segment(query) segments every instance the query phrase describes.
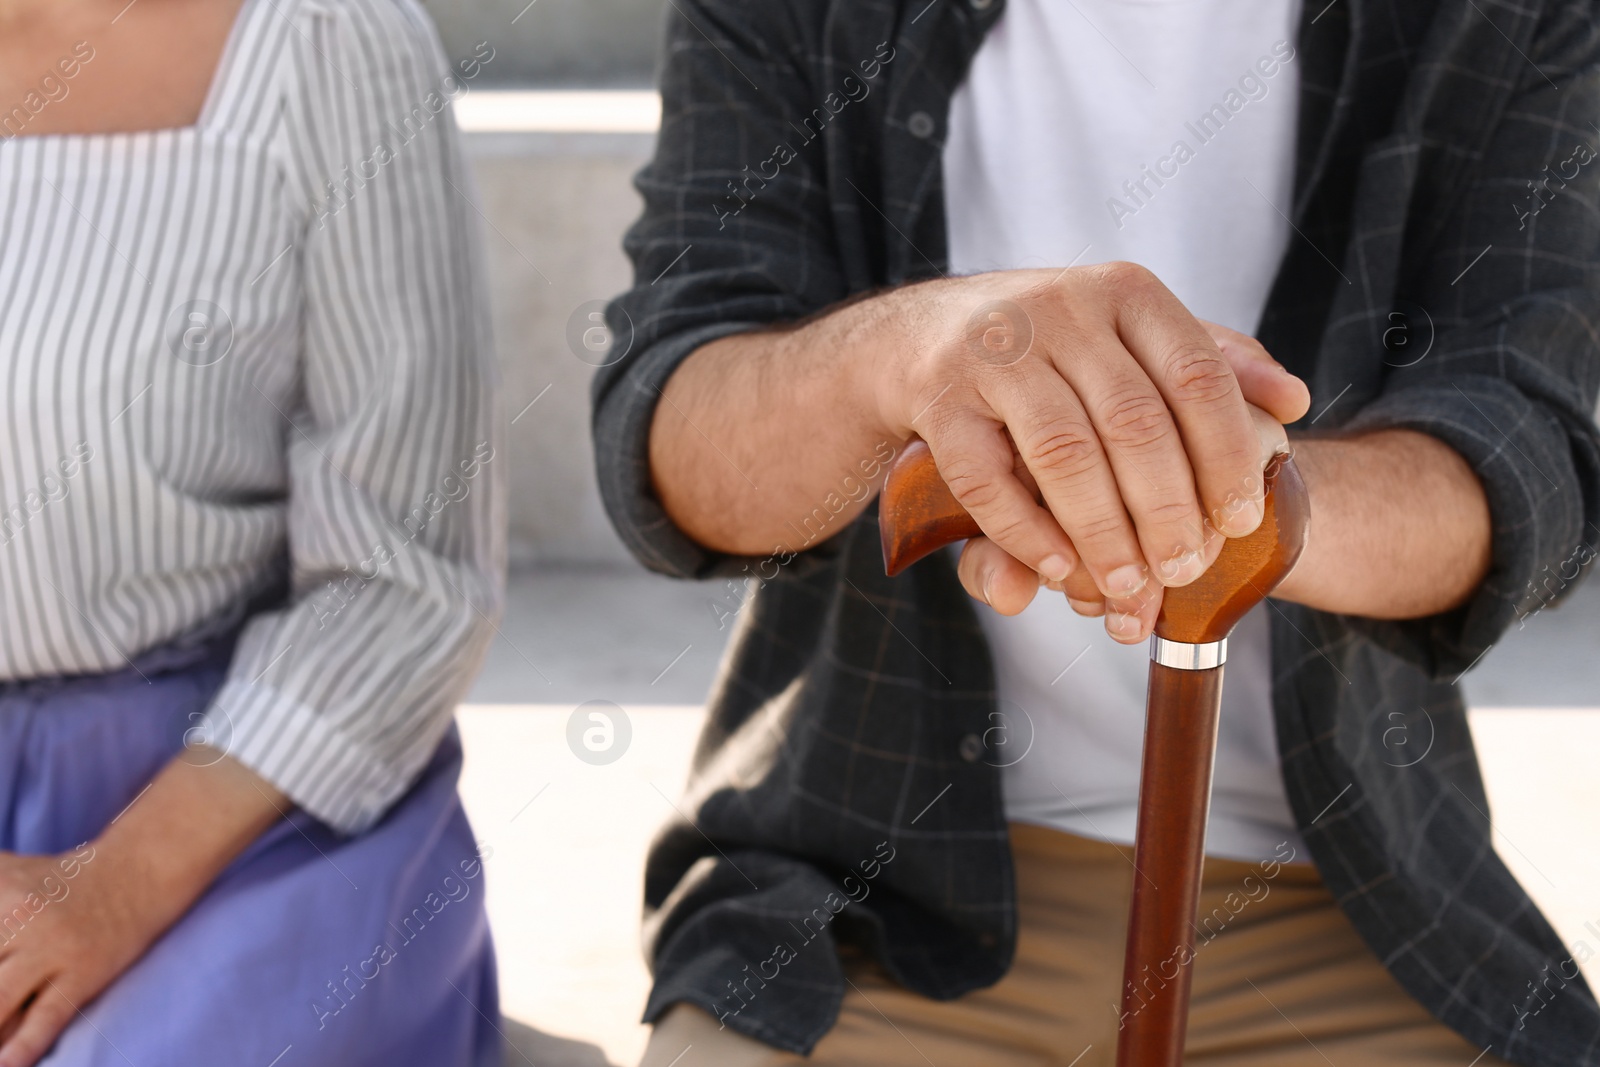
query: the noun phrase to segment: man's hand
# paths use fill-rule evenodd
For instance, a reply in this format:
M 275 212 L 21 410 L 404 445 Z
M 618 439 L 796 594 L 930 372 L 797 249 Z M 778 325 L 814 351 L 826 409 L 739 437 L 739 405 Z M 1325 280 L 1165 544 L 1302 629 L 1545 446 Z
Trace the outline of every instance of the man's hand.
M 1057 271 L 1017 271 L 923 282 L 864 297 L 794 327 L 734 334 L 696 349 L 667 380 L 651 426 L 648 455 L 654 489 L 666 514 L 689 536 L 713 551 L 763 556 L 763 581 L 806 548 L 845 529 L 867 506 L 898 446 L 914 433 L 928 441 L 942 473 L 988 536 L 968 542 L 959 571 L 967 591 L 1009 614 L 1023 609 L 1043 582 L 1064 590 L 1081 614 L 1105 613 L 1112 636 L 1129 644 L 1149 634 L 1165 588 L 1192 581 L 1221 551 L 1221 534 L 1239 536 L 1259 525 L 1263 463 L 1285 441 L 1282 426 L 1308 411 L 1309 391 L 1248 336 L 1194 319 L 1148 271 L 1124 263 Z M 1479 586 L 1489 566 L 1490 515 L 1482 487 L 1466 462 L 1443 442 L 1418 432 L 1393 430 L 1336 439 L 1301 439 L 1295 447 L 1314 513 L 1307 550 L 1275 595 L 1321 610 L 1383 618 L 1417 618 L 1458 606 Z
M 1089 618 L 1107 615 L 1107 599 L 1088 572 L 1078 567 L 1066 581 L 1054 581 L 1026 566 L 985 536 L 968 540 L 962 552 L 957 573 L 968 593 L 1006 616 L 1024 611 L 1040 587 L 1064 593 L 1074 611 Z M 1294 395 L 1304 391 L 1304 385 L 1277 364 L 1254 338 L 1215 323 L 1199 320 L 1239 380 L 1242 393 L 1258 400 L 1275 399 L 1287 422 L 1304 413 L 1305 400 Z M 1247 406 L 1258 441 L 1260 469 L 1264 470 L 1273 455 L 1289 448 L 1283 423 L 1252 401 Z M 1162 589 L 1181 584 L 1158 568 L 1156 581 L 1149 582 L 1133 596 L 1139 604 L 1138 621 L 1151 627 L 1162 603 Z M 1201 519 L 1204 548 L 1201 554 L 1201 572 L 1215 561 L 1224 541 L 1211 514 Z M 1221 520 L 1238 515 L 1254 498 L 1238 492 L 1222 506 Z M 1012 446 L 1019 476 L 1032 490 L 1036 500 L 1040 496 Z M 1127 626 L 1126 613 L 1114 611 L 1107 624 L 1110 633 L 1113 626 Z M 1137 629 L 1133 641 L 1144 635 L 1147 629 Z M 1251 529 L 1260 521 L 1253 517 Z
M 1249 534 L 1261 522 L 1264 465 L 1286 443 L 1282 423 L 1297 420 L 1310 405 L 1306 386 L 1277 365 L 1252 338 L 1198 320 L 1146 269 L 1121 263 L 1059 271 L 1011 271 L 920 286 L 927 303 L 924 335 L 897 359 L 883 361 L 870 387 L 886 430 L 900 439 L 915 434 L 926 440 L 950 489 L 988 535 L 967 545 L 959 570 L 966 590 L 1007 615 L 1023 610 L 1042 583 L 1065 592 L 1079 613 L 1106 616 L 1106 630 L 1120 642 L 1147 638 L 1160 608 L 1162 588 L 1188 584 L 1213 562 L 1225 537 Z
M 0 1067 L 31 1067 L 46 1053 L 63 1029 L 192 905 L 233 857 L 281 815 L 285 798 L 251 771 L 217 751 L 200 746 L 174 759 L 139 798 L 93 842 L 55 857 L 0 853 L 0 1020 Z

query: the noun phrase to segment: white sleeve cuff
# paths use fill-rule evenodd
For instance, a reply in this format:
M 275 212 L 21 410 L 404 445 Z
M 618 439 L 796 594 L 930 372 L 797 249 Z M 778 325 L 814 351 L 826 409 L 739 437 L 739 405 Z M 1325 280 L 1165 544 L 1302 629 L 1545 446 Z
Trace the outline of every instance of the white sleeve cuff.
M 191 733 L 191 741 L 208 744 L 239 761 L 281 790 L 298 806 L 342 834 L 357 834 L 374 824 L 405 791 L 414 776 L 390 765 L 331 723 L 328 717 L 268 685 L 234 681 L 225 684 L 212 702 L 201 725 Z

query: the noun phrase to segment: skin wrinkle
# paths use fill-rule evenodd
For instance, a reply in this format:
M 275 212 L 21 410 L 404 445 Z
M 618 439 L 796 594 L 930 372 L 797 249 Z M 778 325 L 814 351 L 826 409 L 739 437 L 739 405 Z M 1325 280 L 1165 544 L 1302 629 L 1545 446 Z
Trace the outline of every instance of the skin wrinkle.
M 986 375 L 976 359 L 938 363 L 938 355 L 957 347 L 967 314 L 1006 273 L 921 283 L 857 299 L 791 330 L 733 335 L 705 345 L 682 362 L 663 390 L 673 403 L 658 405 L 649 440 L 653 481 L 666 512 L 690 537 L 717 551 L 759 555 L 786 539 L 780 524 L 824 498 L 878 438 L 903 441 L 912 432 L 937 439 L 959 425 L 972 463 L 996 460 L 976 427 L 1004 425 L 986 399 L 1000 374 Z M 1294 449 L 1312 497 L 1313 534 L 1300 563 L 1274 595 L 1323 610 L 1379 618 L 1415 618 L 1450 609 L 1467 600 L 1488 571 L 1490 535 L 1486 496 L 1468 464 L 1446 444 L 1414 430 L 1384 430 L 1357 436 L 1296 438 Z M 985 537 L 969 542 L 958 571 L 968 592 L 1006 614 L 1016 614 L 1039 592 L 1041 576 Z M 1128 642 L 1143 639 L 1159 606 L 1159 583 L 1139 597 L 1106 601 L 1059 526 L 1054 526 L 1061 552 L 1076 564 L 1061 587 L 1082 614 L 1137 615 L 1144 626 L 1112 634 Z M 1248 390 L 1282 391 L 1291 378 L 1250 339 L 1238 334 L 1220 341 L 1223 355 Z M 1106 286 L 1128 279 L 1147 332 L 1171 324 L 1151 310 L 1152 281 L 1137 269 L 1094 267 L 1094 285 Z M 1006 493 L 977 489 L 969 502 L 1008 500 L 1011 519 L 991 528 L 1019 527 L 1050 512 L 1022 504 L 1020 484 Z M 1225 516 L 1261 492 L 1259 474 L 1230 490 L 1217 514 Z M 828 533 L 843 530 L 867 505 L 853 500 Z M 701 435 L 702 431 L 743 469 L 735 473 Z M 1048 288 L 1028 279 L 1013 292 L 1042 294 Z M 1002 368 L 1009 376 L 1041 373 L 1046 363 L 1030 370 Z M 1047 304 L 1036 325 L 1056 318 L 1056 309 Z M 1206 563 L 1222 545 L 1211 533 Z M 1180 341 L 1166 348 L 1168 359 L 1188 343 Z M 1115 364 L 1112 352 L 1089 357 Z M 938 396 L 931 415 L 926 395 Z M 1066 315 L 1076 325 L 1083 311 Z

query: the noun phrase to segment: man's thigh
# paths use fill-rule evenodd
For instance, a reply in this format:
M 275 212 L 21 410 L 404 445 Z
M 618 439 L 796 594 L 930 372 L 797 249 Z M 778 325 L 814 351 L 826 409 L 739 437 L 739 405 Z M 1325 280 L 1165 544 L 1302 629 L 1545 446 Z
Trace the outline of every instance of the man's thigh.
M 1207 1067 L 1326 1067 L 1329 1063 L 1382 1067 L 1468 1067 L 1507 1067 L 1506 1061 L 1469 1042 L 1438 1021 L 1400 986 L 1361 939 L 1311 867 L 1304 865 L 1286 866 L 1272 879 L 1243 864 L 1209 861 L 1199 914 L 1204 935 L 1197 946 L 1185 1063 Z
M 1131 851 L 1032 826 L 1013 826 L 1020 918 L 1017 961 L 1000 983 L 950 1002 L 935 1002 L 903 989 L 873 964 L 852 965 L 839 1019 L 808 1060 L 772 1049 L 720 1025 L 698 1009 L 679 1005 L 658 1024 L 641 1067 L 879 1067 L 981 1063 L 995 1067 L 1109 1067 L 1114 1064 L 1123 943 L 1132 878 Z M 1242 863 L 1211 861 L 1202 894 L 1186 1062 L 1201 1067 L 1324 1067 L 1329 1063 L 1392 1067 L 1439 1064 L 1465 1067 L 1483 1052 L 1435 1020 L 1400 987 L 1365 946 L 1309 867 L 1281 867 L 1272 878 Z M 1476 1067 L 1505 1067 L 1491 1052 L 1476 1060 Z

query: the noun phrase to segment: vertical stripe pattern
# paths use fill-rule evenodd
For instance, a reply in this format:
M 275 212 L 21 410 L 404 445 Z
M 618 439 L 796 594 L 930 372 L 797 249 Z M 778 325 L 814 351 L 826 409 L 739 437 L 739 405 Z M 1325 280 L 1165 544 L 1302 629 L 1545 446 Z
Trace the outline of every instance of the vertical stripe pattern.
M 196 126 L 138 133 L 24 136 L 0 142 L 0 680 L 115 670 L 143 651 L 222 618 L 289 573 L 290 605 L 249 619 L 227 683 L 194 734 L 240 758 L 325 822 L 351 833 L 370 825 L 408 787 L 438 742 L 491 637 L 504 593 L 503 495 L 492 360 L 470 189 L 448 105 L 455 86 L 431 25 L 414 0 L 245 0 Z

